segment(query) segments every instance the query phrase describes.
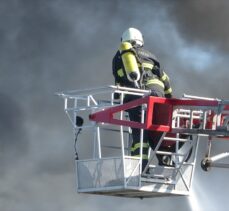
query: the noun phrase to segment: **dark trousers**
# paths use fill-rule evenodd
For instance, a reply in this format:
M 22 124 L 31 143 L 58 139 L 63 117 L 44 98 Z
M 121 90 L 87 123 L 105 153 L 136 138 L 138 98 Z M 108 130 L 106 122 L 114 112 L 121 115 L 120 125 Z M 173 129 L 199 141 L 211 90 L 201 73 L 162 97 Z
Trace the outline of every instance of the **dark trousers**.
M 153 150 L 160 139 L 162 135 L 162 133 L 160 132 L 154 132 L 154 136 L 152 136 L 152 132 L 145 130 L 144 129 L 143 136 L 143 147 L 142 152 L 143 156 L 142 163 L 142 170 L 143 172 L 148 162 L 148 155 L 149 145 Z M 132 128 L 132 139 L 133 139 L 131 151 L 131 155 L 134 156 L 140 156 L 140 140 L 141 130 L 137 128 Z M 141 106 L 139 106 L 128 110 L 130 121 L 141 122 Z M 152 96 L 164 97 L 164 93 L 159 90 L 152 89 Z M 128 102 L 136 99 L 140 97 L 138 97 L 129 95 L 127 95 L 124 100 L 124 102 Z

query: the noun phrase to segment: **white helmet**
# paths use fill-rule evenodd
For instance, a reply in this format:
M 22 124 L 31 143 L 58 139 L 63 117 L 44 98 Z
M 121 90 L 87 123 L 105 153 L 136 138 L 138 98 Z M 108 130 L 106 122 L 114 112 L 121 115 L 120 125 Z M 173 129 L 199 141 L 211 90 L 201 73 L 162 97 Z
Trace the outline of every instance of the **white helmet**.
M 129 28 L 123 32 L 121 39 L 122 42 L 129 41 L 129 42 L 134 41 L 137 45 L 142 46 L 143 46 L 144 42 L 143 40 L 143 36 L 141 32 L 138 29 L 134 28 Z

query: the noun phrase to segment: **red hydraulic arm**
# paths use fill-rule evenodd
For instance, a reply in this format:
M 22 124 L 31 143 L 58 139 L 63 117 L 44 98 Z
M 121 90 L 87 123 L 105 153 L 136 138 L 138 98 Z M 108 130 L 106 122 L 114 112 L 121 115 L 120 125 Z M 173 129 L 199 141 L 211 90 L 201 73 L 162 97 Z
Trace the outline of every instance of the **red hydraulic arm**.
M 128 126 L 133 128 L 137 128 L 156 131 L 167 132 L 172 132 L 172 123 L 173 113 L 174 109 L 179 108 L 188 108 L 191 110 L 196 110 L 201 109 L 205 111 L 208 110 L 212 110 L 211 115 L 208 115 L 208 122 L 205 123 L 210 127 L 212 125 L 213 117 L 219 109 L 220 101 L 214 100 L 181 99 L 177 99 L 173 98 L 173 99 L 164 98 L 160 97 L 147 96 L 142 98 L 120 105 L 108 108 L 98 112 L 94 113 L 89 116 L 89 119 L 96 122 L 100 122 L 112 124 L 117 125 Z M 146 111 L 146 115 L 144 123 L 135 122 L 117 118 L 117 114 L 121 112 L 136 107 L 141 106 L 145 104 Z M 221 112 L 224 110 L 229 110 L 229 106 L 227 105 L 222 107 Z

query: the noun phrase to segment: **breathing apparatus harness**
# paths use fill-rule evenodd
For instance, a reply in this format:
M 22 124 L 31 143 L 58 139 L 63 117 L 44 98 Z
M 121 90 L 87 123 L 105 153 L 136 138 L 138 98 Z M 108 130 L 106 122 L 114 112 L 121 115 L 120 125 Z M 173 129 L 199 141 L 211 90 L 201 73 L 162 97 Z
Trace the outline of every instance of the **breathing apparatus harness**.
M 133 48 L 128 51 L 130 51 L 134 54 L 137 61 L 140 65 L 140 78 L 137 82 L 137 80 L 134 81 L 135 85 L 136 88 L 145 89 L 146 89 L 145 83 L 147 79 L 148 78 L 152 78 L 150 79 L 157 78 L 158 78 L 157 75 L 156 76 L 153 72 L 154 68 L 155 70 L 161 67 L 158 67 L 158 65 L 153 65 L 153 69 L 148 69 L 144 68 L 143 64 L 144 62 L 142 58 L 138 55 L 137 51 L 133 46 Z M 156 63 L 155 61 L 154 63 Z

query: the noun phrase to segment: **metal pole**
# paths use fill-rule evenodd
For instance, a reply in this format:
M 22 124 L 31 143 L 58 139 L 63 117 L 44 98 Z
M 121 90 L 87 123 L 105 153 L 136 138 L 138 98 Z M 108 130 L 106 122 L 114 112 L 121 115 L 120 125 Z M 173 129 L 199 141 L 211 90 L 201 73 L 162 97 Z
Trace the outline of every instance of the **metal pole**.
M 144 129 L 141 129 L 140 132 L 140 159 L 142 163 L 143 153 L 143 145 L 144 133 Z M 141 118 L 141 123 L 144 123 L 144 118 L 145 112 L 144 105 L 142 105 Z M 140 169 L 142 173 L 142 165 L 140 165 Z
M 184 98 L 195 99 L 206 100 L 210 100 L 214 101 L 215 100 L 219 100 L 216 98 L 211 98 L 203 97 L 190 95 L 184 94 L 183 95 Z
M 120 126 L 120 130 L 121 146 L 121 155 L 123 166 L 123 171 L 124 185 L 125 189 L 127 184 L 126 183 L 125 174 L 126 176 L 125 169 L 126 171 L 125 165 L 126 167 L 125 162 L 125 154 L 124 143 L 123 130 L 123 126 Z M 120 118 L 122 121 L 123 117 L 123 111 L 121 111 Z
M 193 165 L 191 174 L 190 185 L 190 189 L 192 187 L 193 179 L 195 171 L 195 167 L 197 158 L 197 154 L 199 143 L 199 137 L 197 134 L 196 139 L 196 143 L 195 143 L 192 145 L 196 147 L 195 148 L 193 160 Z
M 125 167 L 125 153 L 124 140 L 123 131 L 123 127 L 121 124 L 120 128 L 120 132 L 121 146 L 121 156 L 123 167 L 123 173 L 124 185 L 125 189 L 127 185 L 125 177 L 126 173 L 125 172 L 126 168 Z M 120 114 L 120 120 L 123 120 L 123 111 L 121 111 Z M 120 100 L 121 102 L 122 103 L 123 103 L 123 99 L 124 97 L 122 92 Z
M 99 126 L 96 126 L 97 140 L 97 144 L 98 154 L 98 158 L 101 159 L 101 148 L 100 135 L 100 130 Z
M 140 173 L 141 175 L 143 168 L 142 170 L 142 166 L 143 150 L 143 143 L 144 133 L 144 129 L 141 129 L 140 132 Z M 145 107 L 146 106 L 142 105 L 141 117 L 141 121 L 142 125 L 144 123 Z M 141 187 L 141 176 L 139 176 L 139 187 Z
M 224 158 L 229 157 L 229 152 L 225 152 L 214 156 L 210 158 L 212 162 L 214 162 L 220 160 Z

